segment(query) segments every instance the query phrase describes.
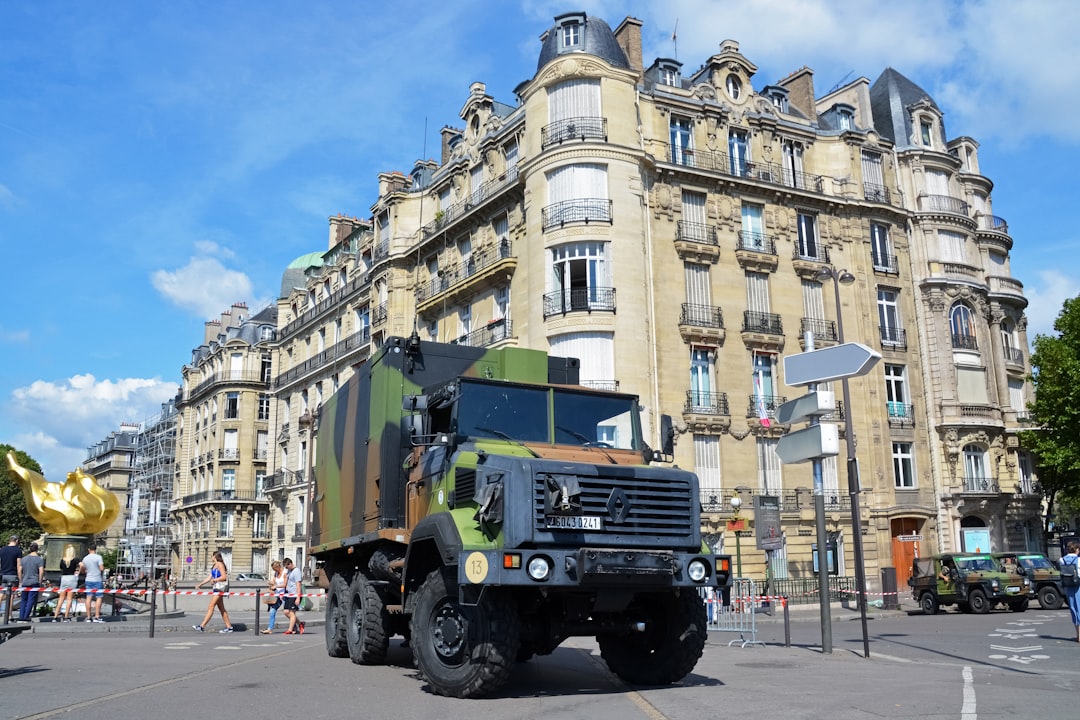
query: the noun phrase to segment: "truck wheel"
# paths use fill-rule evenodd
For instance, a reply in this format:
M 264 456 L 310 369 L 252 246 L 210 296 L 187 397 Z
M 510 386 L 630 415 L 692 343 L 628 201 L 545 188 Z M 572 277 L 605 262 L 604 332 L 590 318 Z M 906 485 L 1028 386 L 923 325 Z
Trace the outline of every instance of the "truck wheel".
M 388 616 L 383 600 L 376 587 L 363 574 L 357 573 L 348 590 L 349 603 L 346 607 L 346 633 L 348 654 L 353 663 L 368 665 L 384 663 L 389 644 L 389 638 L 387 630 Z
M 626 614 L 627 625 L 644 623 L 644 632 L 628 630 L 625 634 L 597 636 L 602 657 L 611 671 L 624 681 L 634 684 L 653 685 L 669 684 L 680 680 L 692 671 L 702 654 L 707 635 L 707 616 L 705 607 L 699 595 L 691 590 L 684 590 L 680 594 L 668 593 L 640 594 L 631 604 Z
M 970 592 L 968 602 L 972 613 L 979 614 L 986 614 L 990 609 L 990 604 L 984 592 L 979 589 L 975 589 Z
M 939 606 L 937 599 L 933 592 L 924 592 L 920 598 L 920 606 L 924 614 L 929 615 L 933 615 L 938 612 Z
M 1040 606 L 1044 609 L 1048 609 L 1055 610 L 1060 608 L 1064 602 L 1061 594 L 1055 586 L 1051 585 L 1046 585 L 1038 590 L 1038 599 Z
M 1013 612 L 1025 612 L 1028 608 L 1029 602 L 1029 598 L 1022 598 L 1024 599 L 1011 601 L 1008 603 L 1009 609 Z
M 349 587 L 344 577 L 339 574 L 335 574 L 331 581 L 327 599 L 324 630 L 327 652 L 330 657 L 342 658 L 349 656 L 346 633 L 346 611 L 349 592 Z
M 435 694 L 463 698 L 477 697 L 489 694 L 503 685 L 508 678 L 519 649 L 520 630 L 512 601 L 496 588 L 486 588 L 477 606 L 465 606 L 447 594 L 446 581 L 440 568 L 430 573 L 418 589 L 411 621 L 412 643 L 417 669 Z

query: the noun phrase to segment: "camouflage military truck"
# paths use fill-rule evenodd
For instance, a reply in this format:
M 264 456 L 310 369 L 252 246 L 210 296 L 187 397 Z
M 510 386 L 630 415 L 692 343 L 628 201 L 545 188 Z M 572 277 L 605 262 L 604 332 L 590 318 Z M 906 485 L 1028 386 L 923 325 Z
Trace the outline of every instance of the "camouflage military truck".
M 925 558 L 915 558 L 909 583 L 914 599 L 918 601 L 925 614 L 935 614 L 940 607 L 955 604 L 961 612 L 983 614 L 1000 603 L 1015 612 L 1025 612 L 1029 603 L 1030 580 L 1014 572 L 1004 572 L 991 554 L 949 553 Z
M 578 361 L 520 348 L 486 349 L 419 341 L 414 337 L 389 339 L 321 409 L 318 421 L 311 551 L 327 591 L 325 637 L 328 654 L 364 665 L 384 662 L 390 637 L 401 634 L 411 645 L 418 671 L 434 693 L 469 698 L 490 693 L 506 682 L 514 662 L 549 653 L 571 636 L 595 636 L 609 669 L 630 683 L 665 684 L 680 680 L 696 666 L 706 639 L 706 612 L 698 590 L 709 585 L 729 597 L 731 557 L 713 555 L 701 539 L 698 480 L 693 473 L 649 464 L 663 456 L 643 443 L 636 396 L 577 387 Z
M 1038 553 L 1009 552 L 992 554 L 1000 562 L 1005 570 L 1014 570 L 1030 580 L 1032 593 L 1037 599 L 1042 609 L 1060 609 L 1064 602 L 1060 571 L 1045 555 Z

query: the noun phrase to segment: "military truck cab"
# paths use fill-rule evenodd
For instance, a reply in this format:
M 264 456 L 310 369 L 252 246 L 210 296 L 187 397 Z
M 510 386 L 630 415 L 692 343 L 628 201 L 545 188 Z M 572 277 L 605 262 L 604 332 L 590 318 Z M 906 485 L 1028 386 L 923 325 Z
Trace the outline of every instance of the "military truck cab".
M 1014 572 L 1004 572 L 996 560 L 989 554 L 951 553 L 925 558 L 915 558 L 909 585 L 912 589 L 912 595 L 925 614 L 935 614 L 941 606 L 956 605 L 960 612 L 982 614 L 1000 604 L 1015 612 L 1025 612 L 1029 603 L 1030 580 Z

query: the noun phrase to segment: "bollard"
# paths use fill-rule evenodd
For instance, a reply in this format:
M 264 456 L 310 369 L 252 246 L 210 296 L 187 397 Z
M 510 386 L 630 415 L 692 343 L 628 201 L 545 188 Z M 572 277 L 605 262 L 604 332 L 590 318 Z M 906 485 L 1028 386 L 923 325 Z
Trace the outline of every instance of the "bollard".
M 785 638 L 785 647 L 791 647 L 790 616 L 787 596 L 781 596 L 781 602 L 783 611 Z
M 156 612 L 157 602 L 156 604 L 157 594 L 157 580 L 155 579 L 152 584 L 151 588 L 150 609 L 149 638 L 153 639 L 155 635 Z
M 255 593 L 255 630 L 258 631 L 261 627 L 260 613 L 262 604 L 262 591 L 260 591 Z

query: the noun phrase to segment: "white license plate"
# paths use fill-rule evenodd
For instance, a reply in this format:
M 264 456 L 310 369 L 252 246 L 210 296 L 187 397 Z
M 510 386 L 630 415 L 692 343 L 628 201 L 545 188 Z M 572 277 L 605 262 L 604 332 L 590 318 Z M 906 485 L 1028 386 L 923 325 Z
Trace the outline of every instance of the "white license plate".
M 1018 586 L 1011 586 L 1007 587 L 1007 592 L 1012 593 L 1016 593 L 1020 592 L 1021 588 Z
M 550 529 L 602 530 L 602 522 L 600 516 L 546 516 L 546 527 Z

